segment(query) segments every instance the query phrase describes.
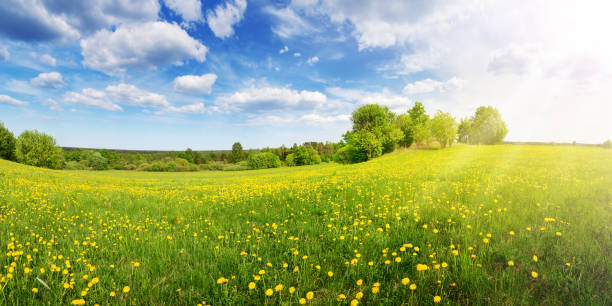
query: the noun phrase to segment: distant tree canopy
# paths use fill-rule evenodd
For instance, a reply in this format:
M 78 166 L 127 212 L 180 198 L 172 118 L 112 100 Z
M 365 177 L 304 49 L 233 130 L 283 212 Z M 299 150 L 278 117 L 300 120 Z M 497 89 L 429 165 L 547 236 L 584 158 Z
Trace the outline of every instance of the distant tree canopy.
M 63 167 L 62 152 L 61 148 L 56 147 L 56 143 L 54 138 L 50 136 L 35 130 L 31 131 L 26 130 L 18 138 L 16 144 L 16 157 L 19 162 L 29 165 L 54 169 L 59 169 Z
M 612 140 L 608 139 L 609 140 L 604 141 L 602 145 L 604 148 L 608 148 L 608 149 L 612 148 Z
M 278 156 L 270 152 L 264 152 L 262 153 L 257 153 L 249 155 L 247 161 L 249 168 L 254 169 L 276 168 L 281 166 L 281 162 Z
M 243 149 L 242 145 L 238 142 L 235 142 L 232 147 L 232 159 L 235 164 L 243 159 Z
M 15 160 L 16 158 L 15 154 L 16 146 L 16 140 L 13 133 L 3 126 L 3 125 L 0 121 L 0 158 L 8 160 Z
M 287 166 L 299 166 L 306 165 L 321 164 L 322 160 L 319 154 L 312 147 L 308 147 L 304 145 L 305 146 L 299 146 L 294 148 L 291 154 L 287 155 L 285 162 Z
M 476 110 L 475 115 L 467 120 L 465 118 L 459 126 L 459 140 L 471 144 L 494 144 L 501 143 L 507 134 L 508 131 L 505 123 L 502 119 L 498 110 L 491 106 L 481 106 Z

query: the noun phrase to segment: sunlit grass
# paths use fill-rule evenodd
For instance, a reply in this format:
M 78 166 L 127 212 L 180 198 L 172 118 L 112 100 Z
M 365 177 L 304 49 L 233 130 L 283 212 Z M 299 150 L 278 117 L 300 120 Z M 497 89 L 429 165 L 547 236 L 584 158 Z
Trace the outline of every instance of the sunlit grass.
M 242 172 L 150 173 L 119 171 L 53 171 L 0 161 L 0 287 L 0 304 L 155 304 L 297 304 L 303 302 L 309 304 L 403 304 L 457 303 L 468 304 L 610 304 L 612 271 L 610 256 L 612 249 L 612 151 L 595 148 L 521 146 L 460 147 L 436 151 L 400 151 L 366 163 L 346 166 L 336 164 Z

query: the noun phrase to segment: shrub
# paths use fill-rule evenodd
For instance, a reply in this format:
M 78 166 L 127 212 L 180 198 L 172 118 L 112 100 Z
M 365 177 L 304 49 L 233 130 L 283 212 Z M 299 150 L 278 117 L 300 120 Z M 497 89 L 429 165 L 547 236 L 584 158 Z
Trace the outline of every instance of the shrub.
M 70 161 L 66 163 L 65 169 L 68 170 L 86 170 L 87 168 L 87 164 L 86 166 L 85 162 Z
M 262 153 L 253 154 L 249 155 L 248 160 L 247 160 L 249 168 L 254 169 L 276 168 L 281 166 L 280 160 L 278 156 L 270 152 L 266 152 Z
M 60 169 L 63 165 L 63 158 L 61 148 L 56 147 L 56 143 L 54 138 L 50 136 L 35 130 L 30 132 L 26 130 L 18 138 L 16 144 L 16 157 L 19 162 L 29 165 L 54 169 Z
M 312 158 L 310 153 L 308 149 L 304 146 L 298 146 L 294 151 L 294 162 L 296 166 L 306 165 L 310 165 L 312 162 Z
M 339 163 L 346 164 L 350 163 L 350 155 L 349 155 L 351 148 L 352 150 L 351 145 L 345 145 L 345 146 L 341 148 L 335 153 L 333 158 L 335 162 Z
M 612 140 L 606 140 L 608 141 L 603 142 L 603 147 L 606 148 L 611 149 L 612 147 Z
M 108 160 L 104 157 L 98 152 L 94 152 L 96 153 L 91 154 L 87 160 L 88 166 L 94 170 L 104 170 L 108 169 Z
M 218 161 L 213 161 L 208 164 L 209 166 L 209 170 L 214 170 L 218 171 L 223 170 L 224 166 L 224 162 Z
M 288 154 L 285 159 L 285 162 L 287 166 L 291 167 L 295 166 L 294 155 L 293 153 L 289 154 Z
M 15 160 L 16 158 L 15 154 L 16 144 L 16 140 L 13 133 L 6 129 L 0 121 L 0 158 L 8 160 Z

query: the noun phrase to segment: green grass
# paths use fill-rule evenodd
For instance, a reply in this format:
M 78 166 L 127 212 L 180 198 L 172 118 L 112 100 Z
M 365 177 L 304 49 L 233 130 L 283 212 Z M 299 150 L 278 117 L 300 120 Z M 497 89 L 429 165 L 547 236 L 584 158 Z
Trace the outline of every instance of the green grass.
M 307 304 L 348 304 L 361 292 L 360 304 L 433 304 L 434 296 L 441 296 L 441 304 L 612 304 L 612 151 L 594 147 L 500 146 L 464 146 L 432 151 L 400 151 L 363 164 L 345 166 L 335 164 L 254 171 L 175 173 L 57 171 L 34 168 L 0 160 L 0 305 L 67 304 L 82 297 L 87 305 L 104 304 L 196 305 L 203 302 L 215 304 L 296 304 L 312 290 L 314 297 Z M 280 284 L 285 288 L 267 297 L 264 291 Z M 418 287 L 413 291 L 400 281 L 407 278 Z M 428 271 L 416 271 L 417 264 L 427 265 Z M 262 270 L 266 271 L 257 282 L 253 277 Z M 347 297 L 342 303 L 337 300 L 340 293 Z M 249 281 L 256 284 L 254 291 L 248 288 Z M 228 279 L 227 283 L 217 284 L 220 278 Z M 371 290 L 379 282 L 377 295 Z

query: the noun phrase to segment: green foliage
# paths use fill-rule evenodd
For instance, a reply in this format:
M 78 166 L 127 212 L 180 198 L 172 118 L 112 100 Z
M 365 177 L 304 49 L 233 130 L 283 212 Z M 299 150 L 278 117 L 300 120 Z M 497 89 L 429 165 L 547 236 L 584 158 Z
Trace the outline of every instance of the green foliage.
M 608 139 L 609 140 L 604 141 L 602 145 L 605 148 L 612 149 L 612 140 Z
M 35 130 L 31 131 L 26 130 L 18 138 L 16 142 L 16 157 L 19 162 L 29 165 L 54 169 L 60 169 L 63 165 L 62 152 L 61 148 L 56 147 L 56 143 L 54 138 L 50 136 Z
M 501 143 L 507 134 L 508 131 L 505 123 L 501 118 L 501 116 L 498 110 L 491 106 L 486 107 L 482 106 L 477 109 L 475 114 L 471 121 L 471 128 L 470 132 L 469 143 L 476 144 L 494 144 Z
M 177 158 L 181 158 L 189 162 L 190 163 L 194 163 L 195 155 L 195 154 L 192 149 L 189 148 L 184 151 L 185 152 L 180 152 L 177 156 Z
M 277 168 L 281 166 L 280 160 L 278 156 L 272 153 L 268 152 L 258 153 L 249 155 L 248 160 L 247 160 L 249 168 L 254 169 Z
M 77 161 L 71 160 L 66 163 L 65 168 L 67 170 L 87 170 L 87 166 L 86 161 L 79 162 Z
M 437 140 L 440 144 L 443 149 L 448 145 L 450 147 L 456 138 L 457 132 L 457 124 L 455 120 L 449 113 L 445 113 L 439 110 L 436 114 L 431 120 L 430 126 L 432 137 Z
M 412 116 L 411 118 L 409 114 L 402 114 L 396 117 L 395 123 L 396 127 L 397 127 L 404 133 L 404 137 L 399 141 L 399 145 L 406 147 L 410 147 L 411 146 L 413 142 L 412 129 Z
M 470 138 L 471 130 L 471 120 L 468 118 L 464 118 L 460 121 L 457 132 L 458 142 L 464 143 L 468 143 Z
M 232 159 L 235 164 L 243 159 L 243 150 L 242 146 L 239 142 L 235 142 L 232 147 Z
M 290 154 L 288 154 L 285 159 L 285 164 L 290 167 L 295 166 L 294 154 L 292 153 Z
M 16 158 L 15 152 L 16 148 L 16 140 L 13 133 L 3 126 L 1 121 L 0 124 L 0 158 L 8 160 L 15 160 Z
M 338 163 L 347 164 L 351 162 L 350 155 L 351 149 L 352 151 L 352 147 L 349 143 L 338 150 L 334 155 L 333 160 Z
M 99 152 L 95 152 L 89 156 L 87 162 L 89 167 L 94 170 L 104 170 L 108 169 L 108 159 L 102 156 L 103 155 Z
M 309 165 L 312 163 L 312 158 L 310 153 L 306 147 L 304 146 L 298 146 L 294 151 L 294 162 L 296 166 Z

